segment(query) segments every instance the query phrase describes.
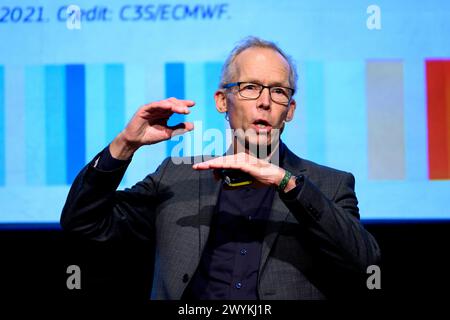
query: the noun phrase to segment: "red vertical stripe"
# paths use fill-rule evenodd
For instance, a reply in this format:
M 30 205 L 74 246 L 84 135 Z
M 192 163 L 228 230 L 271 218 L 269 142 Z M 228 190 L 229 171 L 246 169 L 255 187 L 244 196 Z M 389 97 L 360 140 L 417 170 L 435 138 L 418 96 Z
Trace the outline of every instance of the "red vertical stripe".
M 445 63 L 445 72 L 446 76 L 445 83 L 445 89 L 444 87 L 446 99 L 445 103 L 446 107 L 446 125 L 445 129 L 446 133 L 447 151 L 447 173 L 446 178 L 450 180 L 450 61 L 447 61 L 446 65 Z
M 450 179 L 450 122 L 450 61 L 445 60 L 426 61 L 427 100 L 428 135 L 429 179 Z

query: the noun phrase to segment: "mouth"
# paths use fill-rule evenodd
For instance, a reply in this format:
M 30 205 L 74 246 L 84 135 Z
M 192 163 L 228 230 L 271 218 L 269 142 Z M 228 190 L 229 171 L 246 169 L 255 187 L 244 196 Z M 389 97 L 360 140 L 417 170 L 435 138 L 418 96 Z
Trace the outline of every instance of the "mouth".
M 270 132 L 272 128 L 271 124 L 266 120 L 262 119 L 258 119 L 252 123 L 252 127 L 254 128 L 257 133 L 264 132 Z

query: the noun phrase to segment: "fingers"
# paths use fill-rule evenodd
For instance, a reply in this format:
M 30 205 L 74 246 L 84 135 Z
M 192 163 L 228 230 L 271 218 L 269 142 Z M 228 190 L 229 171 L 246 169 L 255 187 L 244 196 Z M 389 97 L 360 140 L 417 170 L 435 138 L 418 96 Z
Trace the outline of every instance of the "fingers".
M 203 162 L 199 163 L 193 165 L 193 169 L 199 170 L 214 169 L 222 168 L 227 169 L 239 169 L 246 172 L 249 164 L 255 164 L 259 161 L 257 159 L 244 153 L 245 154 L 237 154 L 220 157 Z
M 184 114 L 189 114 L 190 112 L 189 108 L 195 105 L 195 102 L 191 100 L 184 100 L 173 98 L 169 98 L 167 99 L 151 103 L 143 106 L 140 110 L 144 116 L 149 117 L 156 117 L 154 116 L 167 117 L 173 113 Z
M 217 163 L 201 163 L 195 164 L 193 165 L 193 169 L 199 170 L 216 169 L 239 169 L 245 172 L 246 172 L 246 168 L 245 164 L 239 163 L 224 162 L 220 163 L 219 162 Z
M 170 126 L 166 127 L 170 130 L 171 130 L 171 137 L 178 135 L 180 135 L 193 130 L 194 128 L 194 126 L 192 122 L 182 122 L 184 123 L 180 123 L 174 126 Z

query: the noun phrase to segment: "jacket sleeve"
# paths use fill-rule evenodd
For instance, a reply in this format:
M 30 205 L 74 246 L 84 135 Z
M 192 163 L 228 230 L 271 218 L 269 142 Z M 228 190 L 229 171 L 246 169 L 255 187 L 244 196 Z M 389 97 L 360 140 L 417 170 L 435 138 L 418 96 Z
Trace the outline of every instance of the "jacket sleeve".
M 309 179 L 305 176 L 299 191 L 290 196 L 286 194 L 280 196 L 295 218 L 306 226 L 309 238 L 313 240 L 320 254 L 334 265 L 349 271 L 361 273 L 365 273 L 368 266 L 374 264 L 378 264 L 380 260 L 380 252 L 377 242 L 369 232 L 362 225 L 359 218 L 358 202 L 354 191 L 355 181 L 354 176 L 350 173 L 341 173 L 335 188 L 334 196 L 329 198 Z
M 111 171 L 103 171 L 94 167 L 100 153 L 78 174 L 72 185 L 61 214 L 60 223 L 63 229 L 86 238 L 102 241 L 113 239 L 138 239 L 147 240 L 151 239 L 153 232 L 153 213 L 157 204 L 158 185 L 169 159 L 165 160 L 156 171 L 132 187 L 121 191 L 116 190 L 127 169 L 129 162 Z

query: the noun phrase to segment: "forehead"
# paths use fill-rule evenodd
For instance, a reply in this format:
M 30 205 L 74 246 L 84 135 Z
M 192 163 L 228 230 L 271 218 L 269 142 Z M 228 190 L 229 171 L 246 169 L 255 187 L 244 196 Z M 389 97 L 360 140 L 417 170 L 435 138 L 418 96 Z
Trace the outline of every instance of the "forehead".
M 235 65 L 236 75 L 239 81 L 259 81 L 265 84 L 276 83 L 282 83 L 287 84 L 289 80 L 289 65 L 285 58 L 281 54 L 274 50 L 269 48 L 249 48 L 240 53 L 235 60 Z

